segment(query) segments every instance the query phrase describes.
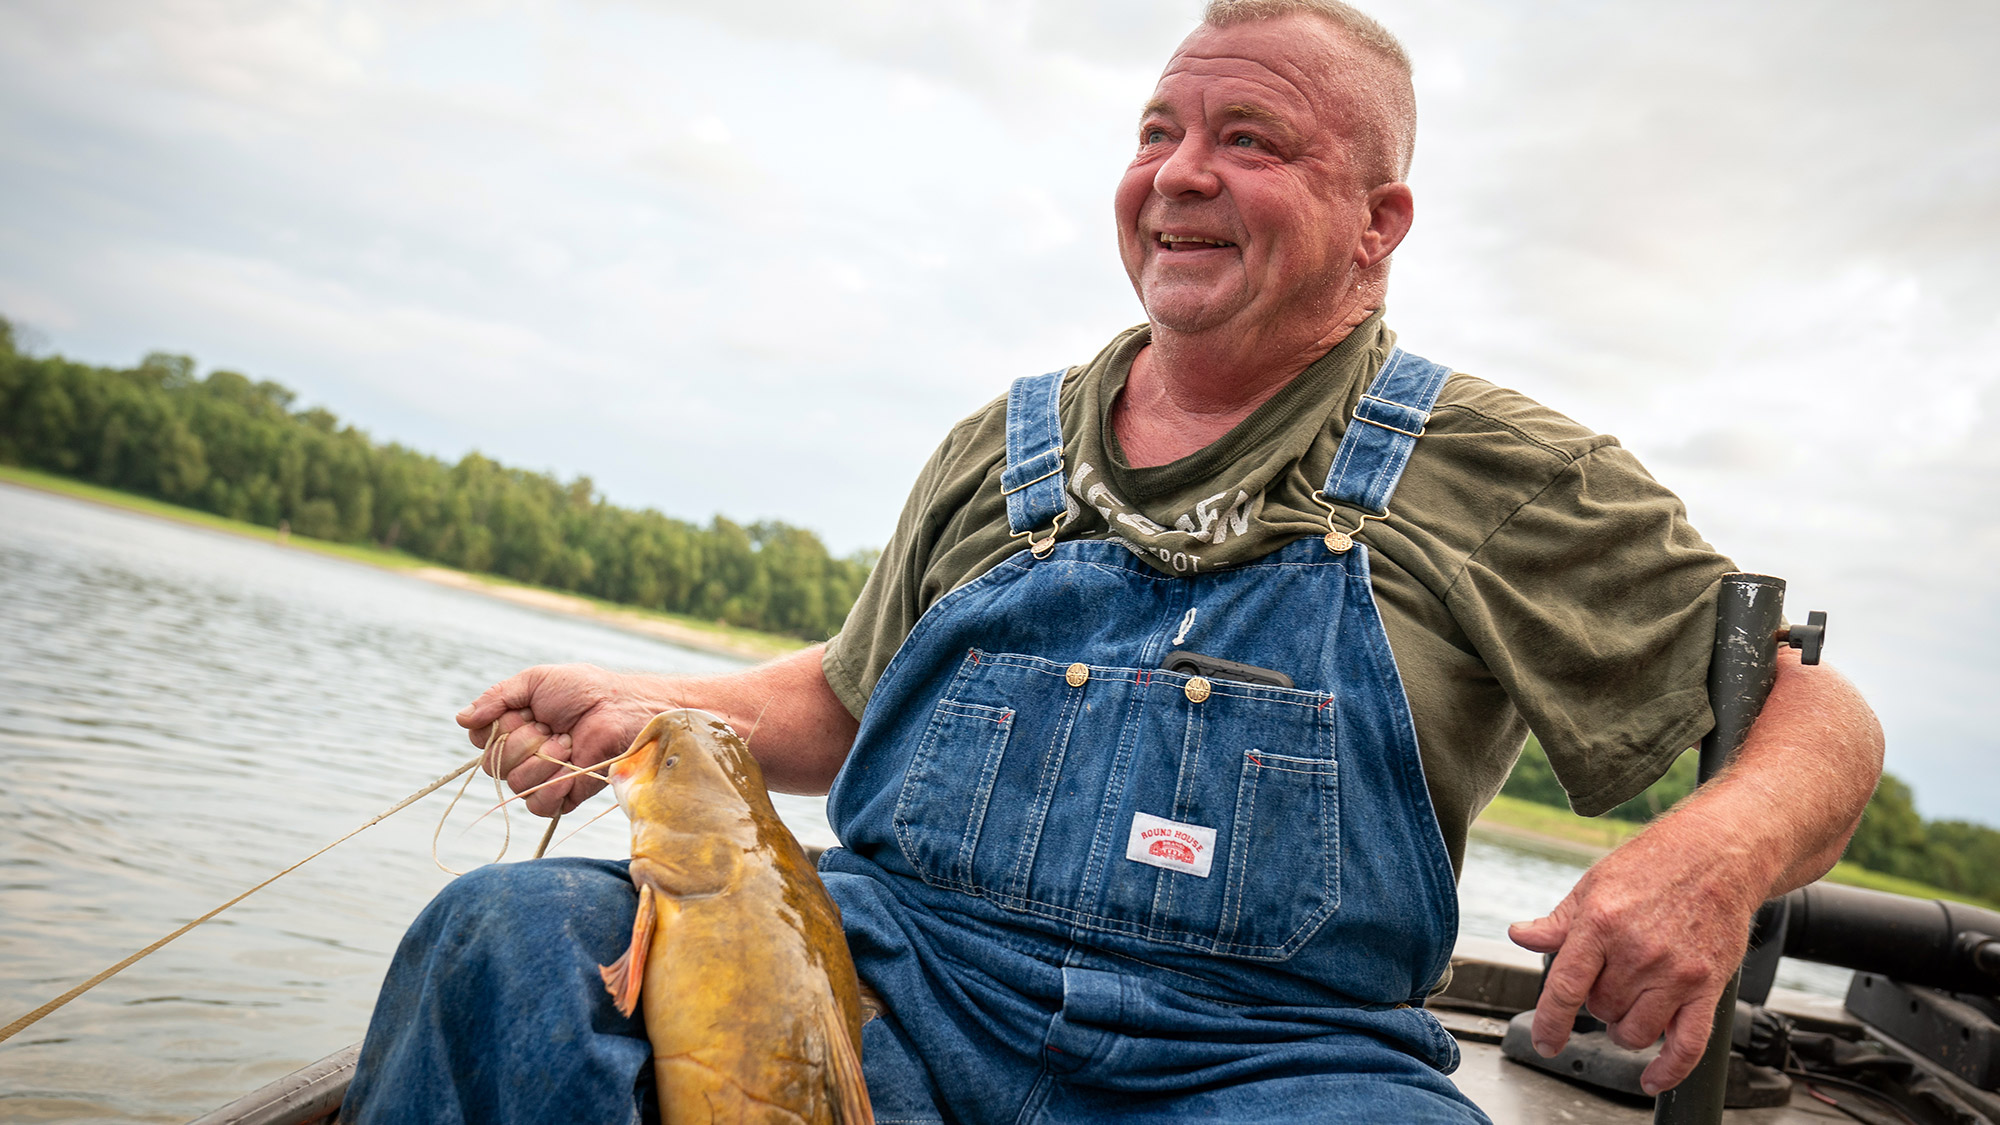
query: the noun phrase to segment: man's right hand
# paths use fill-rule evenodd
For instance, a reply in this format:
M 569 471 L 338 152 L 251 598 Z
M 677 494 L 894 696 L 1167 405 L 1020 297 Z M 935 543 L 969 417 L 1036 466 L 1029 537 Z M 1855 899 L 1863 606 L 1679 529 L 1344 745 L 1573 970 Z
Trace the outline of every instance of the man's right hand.
M 496 722 L 505 739 L 498 760 L 486 767 L 518 793 L 552 782 L 525 799 L 530 812 L 546 817 L 571 811 L 604 786 L 597 778 L 569 774 L 559 763 L 588 767 L 624 752 L 654 714 L 683 707 L 701 708 L 734 725 L 763 767 L 767 784 L 777 792 L 825 794 L 852 746 L 858 725 L 831 689 L 822 667 L 823 646 L 811 646 L 761 666 L 716 676 L 696 678 L 615 673 L 586 664 L 535 666 L 496 684 L 455 717 L 475 746 L 486 747 Z
M 653 715 L 671 705 L 659 702 L 661 682 L 649 677 L 629 677 L 586 664 L 531 667 L 490 687 L 455 717 L 475 746 L 486 748 L 496 721 L 503 736 L 497 762 L 489 760 L 484 767 L 519 793 L 555 780 L 524 800 L 534 814 L 549 817 L 574 809 L 604 786 L 600 780 L 582 775 L 568 776 L 558 761 L 588 767 L 623 752 Z

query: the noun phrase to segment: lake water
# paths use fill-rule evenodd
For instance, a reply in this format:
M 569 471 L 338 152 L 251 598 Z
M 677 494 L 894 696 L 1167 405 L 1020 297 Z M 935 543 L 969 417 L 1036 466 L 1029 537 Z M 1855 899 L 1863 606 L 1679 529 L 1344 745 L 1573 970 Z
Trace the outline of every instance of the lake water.
M 475 752 L 449 717 L 491 682 L 534 663 L 573 661 L 674 673 L 715 673 L 738 662 L 363 566 L 0 484 L 0 1024 L 13 1019 L 363 822 Z M 379 824 L 109 980 L 0 1047 L 0 1118 L 9 1121 L 184 1121 L 362 1037 L 376 986 L 405 924 L 449 877 L 432 866 L 429 842 L 447 798 L 442 792 Z M 1475 838 L 1462 882 L 1463 934 L 1503 939 L 1506 923 L 1546 913 L 1583 870 L 1575 859 Z M 494 798 L 482 775 L 443 833 L 445 860 L 460 869 L 491 859 L 502 835 L 498 816 L 460 833 Z M 627 823 L 616 811 L 551 850 L 553 854 L 626 855 Z M 804 843 L 832 843 L 818 799 L 779 797 L 781 811 Z M 1838 996 L 1846 973 L 1787 962 L 1780 983 Z M 517 816 L 511 859 L 530 854 L 541 822 Z M 610 805 L 602 795 L 566 820 L 562 833 Z

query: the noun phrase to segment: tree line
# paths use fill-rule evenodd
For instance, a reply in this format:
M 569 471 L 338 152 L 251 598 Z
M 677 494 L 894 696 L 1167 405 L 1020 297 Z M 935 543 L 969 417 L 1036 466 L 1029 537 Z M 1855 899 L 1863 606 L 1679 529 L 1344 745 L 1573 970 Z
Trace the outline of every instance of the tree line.
M 197 379 L 192 358 L 155 352 L 133 368 L 103 367 L 21 352 L 11 325 L 0 317 L 0 462 L 32 467 L 319 539 L 389 548 L 430 562 L 624 603 L 818 641 L 838 630 L 874 563 L 875 551 L 834 558 L 813 532 L 777 522 L 737 523 L 717 515 L 707 526 L 607 503 L 586 476 L 565 483 L 548 474 L 508 467 L 474 452 L 452 464 L 396 443 L 380 444 L 321 407 L 298 409 L 294 392 L 278 383 L 219 369 Z
M 2000 831 L 1976 823 L 1953 820 L 1926 821 L 1915 808 L 1910 787 L 1892 774 L 1884 774 L 1843 857 L 1863 868 L 1917 881 L 2000 904 Z M 1608 816 L 1639 823 L 1651 820 L 1693 791 L 1697 782 L 1697 755 L 1690 753 L 1681 756 L 1663 777 L 1643 793 L 1608 812 Z M 1532 738 L 1501 792 L 1521 799 L 1567 809 L 1568 799 L 1539 744 Z

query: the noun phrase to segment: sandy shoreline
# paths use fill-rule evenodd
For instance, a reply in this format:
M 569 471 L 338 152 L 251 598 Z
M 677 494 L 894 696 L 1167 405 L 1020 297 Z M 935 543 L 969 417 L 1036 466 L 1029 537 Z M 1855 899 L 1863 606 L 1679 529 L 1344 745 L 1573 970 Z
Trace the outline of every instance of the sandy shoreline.
M 528 608 L 585 619 L 619 629 L 663 640 L 686 648 L 760 662 L 785 652 L 776 642 L 761 643 L 713 633 L 634 610 L 613 609 L 582 597 L 481 578 L 464 572 L 433 566 L 425 566 L 403 572 L 428 582 L 491 597 Z
M 486 577 L 431 564 L 371 546 L 320 541 L 157 500 L 15 466 L 0 466 L 0 483 L 161 520 L 314 553 L 498 599 L 529 608 L 581 618 L 702 652 L 761 662 L 805 646 L 793 638 L 685 624 L 647 611 L 609 606 L 583 597 L 520 585 L 498 577 Z

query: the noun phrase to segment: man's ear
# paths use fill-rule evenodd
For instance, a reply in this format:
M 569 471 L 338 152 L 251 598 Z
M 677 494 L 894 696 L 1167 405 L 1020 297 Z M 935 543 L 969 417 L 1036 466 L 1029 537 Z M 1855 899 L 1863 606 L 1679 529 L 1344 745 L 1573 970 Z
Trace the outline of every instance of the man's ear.
M 1377 186 L 1368 193 L 1370 221 L 1356 248 L 1356 265 L 1363 270 L 1374 266 L 1391 255 L 1411 229 L 1414 213 L 1413 195 L 1407 183 L 1391 182 Z

